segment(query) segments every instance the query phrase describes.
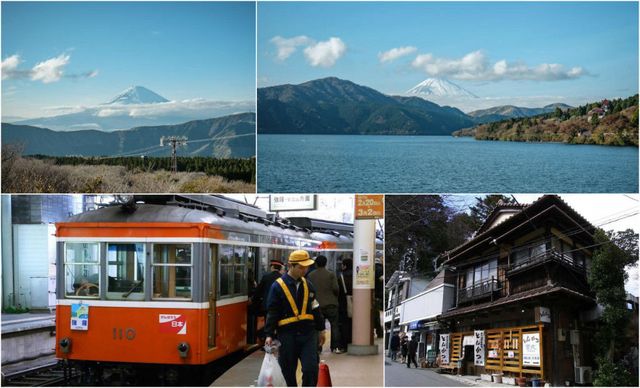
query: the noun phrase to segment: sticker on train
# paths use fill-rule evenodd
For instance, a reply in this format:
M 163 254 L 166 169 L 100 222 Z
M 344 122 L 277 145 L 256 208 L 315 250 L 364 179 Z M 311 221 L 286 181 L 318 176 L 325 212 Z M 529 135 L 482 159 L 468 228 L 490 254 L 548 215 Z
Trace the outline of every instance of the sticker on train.
M 89 306 L 84 304 L 71 304 L 71 330 L 88 330 L 89 312 Z
M 160 331 L 163 333 L 172 333 L 182 335 L 187 335 L 187 326 L 186 317 L 182 315 L 174 314 L 160 314 L 159 317 Z

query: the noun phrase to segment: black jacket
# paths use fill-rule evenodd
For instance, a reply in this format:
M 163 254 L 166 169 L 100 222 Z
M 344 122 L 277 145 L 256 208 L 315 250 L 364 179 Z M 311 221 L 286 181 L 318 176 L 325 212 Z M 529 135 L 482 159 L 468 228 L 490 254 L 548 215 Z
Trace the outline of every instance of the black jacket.
M 279 283 L 274 281 L 270 289 L 267 304 L 267 315 L 264 330 L 267 337 L 274 337 L 278 331 L 303 331 L 314 330 L 321 331 L 325 329 L 324 318 L 320 311 L 319 305 L 315 299 L 316 292 L 311 282 L 307 281 L 309 292 L 306 311 L 301 311 L 303 303 L 303 297 L 304 293 L 302 284 L 300 284 L 296 291 L 296 280 L 287 274 L 283 274 L 282 278 L 294 299 L 297 307 L 300 314 L 307 313 L 313 315 L 314 320 L 303 320 L 278 327 L 278 321 L 294 316 L 288 300 L 282 288 Z M 314 301 L 317 307 L 313 309 Z
M 252 300 L 252 304 L 257 307 L 259 306 L 259 311 L 263 316 L 266 312 L 267 308 L 267 301 L 270 289 L 272 285 L 278 278 L 282 276 L 279 271 L 272 271 L 272 272 L 265 274 L 261 279 L 256 289 Z

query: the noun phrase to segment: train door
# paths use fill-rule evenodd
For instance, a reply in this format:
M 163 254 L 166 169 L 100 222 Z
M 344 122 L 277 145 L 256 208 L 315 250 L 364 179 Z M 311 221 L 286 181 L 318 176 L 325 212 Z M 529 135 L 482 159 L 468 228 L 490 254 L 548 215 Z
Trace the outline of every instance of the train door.
M 208 346 L 210 349 L 216 347 L 216 306 L 217 284 L 217 262 L 218 252 L 217 245 L 212 244 L 210 245 L 209 266 L 209 279 L 208 298 L 209 302 L 208 321 Z
M 257 316 L 258 306 L 254 306 L 251 302 L 257 286 L 259 272 L 259 264 L 258 247 L 248 247 L 247 252 L 247 259 L 246 266 L 247 264 L 248 288 L 248 294 L 249 302 L 247 305 L 247 344 L 253 344 L 257 343 L 256 335 L 257 333 Z

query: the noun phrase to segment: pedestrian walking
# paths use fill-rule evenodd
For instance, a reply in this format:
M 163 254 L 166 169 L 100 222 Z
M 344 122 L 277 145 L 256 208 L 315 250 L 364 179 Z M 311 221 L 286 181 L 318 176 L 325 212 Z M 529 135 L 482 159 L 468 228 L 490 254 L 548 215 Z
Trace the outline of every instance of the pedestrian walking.
M 391 360 L 394 361 L 397 359 L 397 355 L 400 345 L 400 339 L 398 334 L 394 333 L 391 337 L 390 342 Z
M 348 344 L 351 343 L 352 335 L 352 301 L 353 289 L 353 263 L 352 259 L 347 258 L 342 260 L 341 267 L 341 272 L 339 282 L 339 314 L 342 349 L 348 349 Z
M 314 271 L 307 275 L 308 280 L 312 283 L 316 290 L 316 298 L 319 302 L 321 311 L 324 318 L 329 321 L 331 329 L 330 349 L 337 354 L 344 353 L 341 343 L 339 324 L 338 307 L 338 303 L 339 289 L 336 274 L 326 269 L 327 259 L 324 255 L 318 255 L 315 260 L 317 267 Z
M 415 333 L 411 339 L 408 343 L 407 364 L 407 368 L 410 368 L 410 363 L 411 365 L 412 361 L 416 368 L 418 368 L 416 357 L 417 352 L 418 344 L 416 337 Z
M 272 284 L 268 297 L 265 330 L 266 335 L 265 344 L 271 346 L 276 335 L 281 344 L 278 355 L 278 362 L 288 386 L 297 386 L 296 375 L 296 370 L 299 359 L 302 367 L 302 385 L 316 387 L 318 378 L 319 362 L 317 347 L 324 345 L 324 321 L 316 297 L 316 291 L 312 284 L 304 277 L 309 266 L 314 263 L 306 250 L 296 250 L 290 254 L 288 262 L 289 266 L 289 271 Z
M 408 341 L 406 336 L 407 335 L 403 336 L 400 342 L 401 354 L 401 363 L 402 363 L 406 362 L 407 358 L 408 348 Z

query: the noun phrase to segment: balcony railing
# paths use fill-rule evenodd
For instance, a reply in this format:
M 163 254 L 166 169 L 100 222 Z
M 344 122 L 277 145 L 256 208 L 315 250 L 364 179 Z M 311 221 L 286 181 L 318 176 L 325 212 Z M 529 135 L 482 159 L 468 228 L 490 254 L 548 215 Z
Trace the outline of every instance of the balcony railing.
M 586 268 L 583 262 L 580 262 L 568 255 L 563 254 L 554 249 L 550 249 L 541 254 L 517 263 L 513 263 L 509 269 L 508 274 L 509 275 L 520 272 L 524 269 L 548 262 L 556 262 L 572 268 L 581 273 L 586 273 Z
M 487 298 L 493 296 L 493 294 L 501 289 L 501 287 L 497 279 L 493 278 L 486 281 L 476 283 L 470 287 L 459 289 L 458 294 L 458 304 L 463 303 L 479 299 Z

